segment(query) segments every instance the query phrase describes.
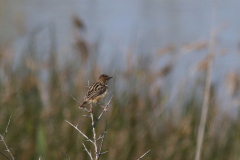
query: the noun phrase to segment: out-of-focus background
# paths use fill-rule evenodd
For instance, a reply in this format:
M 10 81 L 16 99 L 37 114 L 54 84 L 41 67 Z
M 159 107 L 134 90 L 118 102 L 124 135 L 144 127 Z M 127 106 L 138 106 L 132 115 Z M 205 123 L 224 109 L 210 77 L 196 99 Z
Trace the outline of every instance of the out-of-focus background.
M 239 11 L 240 1 L 236 0 L 228 1 L 220 0 L 216 1 L 202 0 L 131 0 L 127 1 L 117 0 L 25 0 L 0 0 L 0 134 L 4 133 L 10 114 L 12 116 L 6 137 L 6 141 L 16 159 L 33 160 L 43 155 L 43 159 L 65 159 L 60 150 L 67 154 L 72 159 L 85 159 L 89 158 L 82 145 L 85 140 L 76 130 L 63 120 L 67 120 L 75 124 L 85 133 L 91 137 L 92 133 L 89 119 L 83 116 L 85 112 L 79 109 L 77 102 L 73 100 L 72 95 L 81 102 L 87 90 L 88 81 L 93 84 L 100 74 L 104 73 L 114 77 L 109 84 L 109 93 L 103 104 L 105 104 L 113 94 L 114 96 L 109 110 L 100 121 L 97 127 L 98 135 L 102 132 L 106 124 L 111 124 L 104 142 L 103 150 L 109 150 L 107 154 L 102 155 L 102 159 L 114 160 L 137 159 L 150 148 L 152 150 L 143 159 L 150 160 L 192 160 L 195 156 L 198 129 L 200 121 L 204 92 L 206 83 L 209 43 L 214 49 L 214 57 L 211 58 L 213 69 L 211 77 L 210 99 L 201 159 L 213 160 L 240 159 L 240 121 L 239 114 L 240 94 L 239 90 L 240 58 L 240 30 Z M 210 34 L 215 33 L 214 44 L 210 44 Z M 101 111 L 100 107 L 95 106 L 95 117 Z M 0 142 L 0 151 L 6 154 L 4 145 Z M 93 150 L 92 145 L 86 142 L 87 147 Z

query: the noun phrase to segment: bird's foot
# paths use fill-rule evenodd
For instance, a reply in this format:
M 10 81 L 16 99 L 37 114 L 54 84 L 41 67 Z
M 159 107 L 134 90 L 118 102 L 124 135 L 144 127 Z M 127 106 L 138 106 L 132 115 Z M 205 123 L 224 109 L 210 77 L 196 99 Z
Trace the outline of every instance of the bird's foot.
M 108 112 L 107 107 L 108 106 L 105 106 L 99 105 L 105 110 L 103 111 Z
M 88 111 L 90 113 L 92 113 L 93 112 L 93 108 L 92 105 Z

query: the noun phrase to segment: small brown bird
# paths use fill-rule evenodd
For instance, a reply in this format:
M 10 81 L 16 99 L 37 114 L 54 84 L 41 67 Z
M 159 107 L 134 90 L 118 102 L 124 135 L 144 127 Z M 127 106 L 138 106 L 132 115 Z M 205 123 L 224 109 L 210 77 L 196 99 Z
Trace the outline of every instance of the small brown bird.
M 98 81 L 89 87 L 89 89 L 87 93 L 84 98 L 84 101 L 80 107 L 80 108 L 84 108 L 87 104 L 97 103 L 99 102 L 106 96 L 108 88 L 107 84 L 110 79 L 114 77 L 109 77 L 108 75 L 104 74 L 102 74 L 98 79 Z

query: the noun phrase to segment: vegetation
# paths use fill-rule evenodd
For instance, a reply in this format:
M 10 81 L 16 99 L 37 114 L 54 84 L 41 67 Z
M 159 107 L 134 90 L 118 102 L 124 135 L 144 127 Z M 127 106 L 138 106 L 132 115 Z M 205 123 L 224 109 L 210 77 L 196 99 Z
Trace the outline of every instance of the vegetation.
M 92 46 L 82 37 L 77 37 L 75 45 L 78 59 L 73 63 L 60 67 L 57 63 L 57 55 L 54 44 L 54 38 L 51 38 L 53 45 L 49 52 L 49 59 L 44 63 L 37 58 L 34 48 L 34 44 L 29 43 L 26 48 L 28 55 L 23 56 L 17 69 L 12 68 L 15 64 L 13 52 L 7 48 L 2 48 L 0 54 L 0 134 L 4 134 L 11 114 L 12 116 L 5 139 L 15 159 L 25 159 L 29 160 L 38 159 L 42 154 L 42 159 L 66 159 L 62 152 L 72 159 L 89 159 L 88 153 L 84 151 L 83 142 L 90 151 L 94 152 L 93 146 L 71 126 L 64 120 L 67 120 L 78 127 L 84 133 L 92 138 L 92 128 L 89 124 L 89 118 L 83 116 L 85 112 L 79 109 L 78 104 L 72 97 L 81 102 L 87 89 L 88 81 L 93 83 L 101 73 L 106 73 L 115 78 L 109 84 L 110 93 L 106 98 L 105 105 L 112 95 L 114 95 L 108 111 L 97 124 L 96 129 L 98 135 L 103 132 L 107 122 L 109 126 L 102 150 L 109 152 L 102 155 L 102 159 L 116 160 L 137 159 L 146 151 L 151 150 L 143 159 L 148 160 L 170 159 L 175 160 L 192 160 L 195 156 L 198 130 L 200 121 L 206 75 L 205 59 L 196 65 L 198 69 L 196 78 L 186 80 L 180 83 L 172 98 L 170 91 L 171 86 L 169 80 L 174 69 L 176 60 L 175 50 L 173 46 L 167 46 L 159 50 L 157 54 L 153 56 L 146 54 L 134 54 L 130 52 L 127 55 L 125 69 L 119 69 L 109 66 L 107 70 L 102 70 L 99 61 L 97 45 Z M 240 159 L 240 117 L 235 118 L 230 114 L 222 111 L 217 102 L 217 91 L 215 84 L 211 84 L 210 102 L 202 151 L 202 159 L 215 160 Z M 189 52 L 196 52 L 200 50 L 207 53 L 206 43 L 199 42 L 186 46 Z M 238 74 L 230 73 L 228 85 L 233 86 L 230 90 L 233 97 L 237 90 Z M 151 61 L 165 57 L 171 57 L 168 63 L 164 66 L 156 69 L 151 66 Z M 99 115 L 102 111 L 101 107 L 94 106 L 94 116 Z M 0 151 L 9 157 L 4 144 L 0 142 Z M 77 31 L 81 30 L 75 26 Z

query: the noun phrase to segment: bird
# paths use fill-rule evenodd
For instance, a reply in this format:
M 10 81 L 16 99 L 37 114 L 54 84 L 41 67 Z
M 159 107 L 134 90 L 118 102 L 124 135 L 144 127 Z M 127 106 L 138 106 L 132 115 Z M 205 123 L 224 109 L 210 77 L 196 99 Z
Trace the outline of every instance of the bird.
M 84 102 L 80 105 L 80 108 L 85 108 L 87 104 L 97 103 L 101 102 L 106 95 L 108 90 L 108 86 L 107 84 L 110 79 L 114 77 L 111 77 L 105 74 L 102 74 L 98 79 L 96 83 L 92 84 L 89 88 L 84 98 Z M 102 106 L 104 109 L 105 110 L 107 109 Z

